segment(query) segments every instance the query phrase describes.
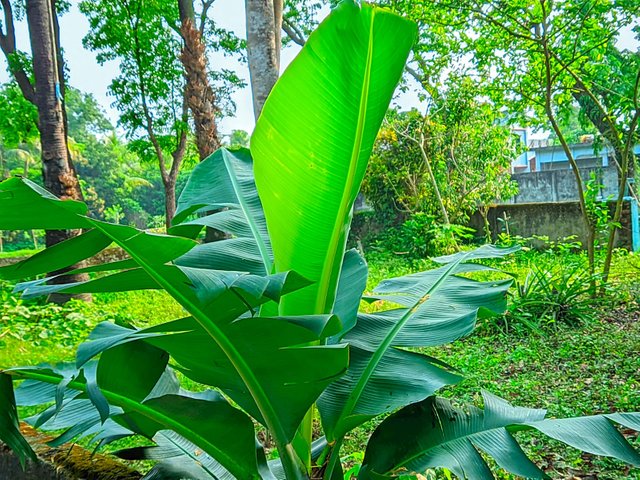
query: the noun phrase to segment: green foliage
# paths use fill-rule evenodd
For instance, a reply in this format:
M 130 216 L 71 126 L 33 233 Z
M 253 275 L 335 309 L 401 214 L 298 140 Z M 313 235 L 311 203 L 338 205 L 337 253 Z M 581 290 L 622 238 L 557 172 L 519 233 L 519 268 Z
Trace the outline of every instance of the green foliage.
M 249 148 L 250 136 L 246 131 L 242 130 L 233 130 L 229 137 L 228 144 L 230 148 L 238 148 L 240 147 Z
M 451 78 L 430 105 L 425 117 L 416 111 L 406 112 L 391 111 L 377 141 L 367 175 L 363 184 L 363 193 L 375 210 L 380 221 L 392 225 L 407 219 L 418 212 L 436 218 L 438 223 L 464 224 L 477 208 L 510 198 L 515 192 L 515 184 L 510 177 L 510 165 L 517 152 L 510 130 L 498 123 L 499 118 L 493 106 L 478 100 L 478 93 L 469 79 Z
M 524 280 L 516 283 L 516 287 L 509 310 L 504 317 L 504 325 L 507 330 L 517 328 L 521 325 L 527 329 L 540 332 L 564 324 L 575 327 L 592 319 L 594 314 L 593 305 L 595 300 L 591 298 L 590 275 L 584 263 L 580 262 L 569 264 L 550 261 L 532 267 Z
M 83 204 L 59 200 L 28 181 L 13 178 L 0 184 L 0 229 L 84 228 L 83 234 L 0 270 L 0 278 L 33 277 L 15 288 L 26 298 L 56 293 L 108 293 L 138 290 L 164 290 L 184 309 L 174 320 L 143 328 L 105 322 L 98 325 L 78 350 L 75 363 L 2 371 L 4 408 L 0 413 L 0 435 L 24 458 L 33 454 L 16 433 L 15 405 L 51 405 L 29 421 L 46 429 L 64 432 L 50 443 L 56 445 L 85 435 L 100 444 L 135 434 L 154 441 L 157 446 L 119 453 L 129 458 L 162 459 L 149 474 L 173 478 L 308 479 L 317 474 L 328 480 L 342 477 L 341 447 L 348 434 L 365 422 L 389 415 L 372 434 L 358 479 L 395 478 L 397 473 L 425 467 L 425 437 L 436 449 L 477 455 L 470 461 L 450 455 L 430 455 L 427 465 L 473 472 L 480 457 L 469 442 L 452 446 L 451 435 L 480 415 L 455 414 L 444 424 L 425 417 L 425 405 L 444 405 L 435 392 L 462 379 L 448 365 L 415 349 L 444 345 L 470 333 L 478 320 L 504 311 L 511 279 L 476 280 L 474 274 L 495 275 L 495 270 L 481 263 L 516 251 L 487 246 L 434 259 L 438 268 L 381 281 L 364 300 L 383 305 L 377 312 L 358 313 L 367 277 L 367 266 L 356 251 L 344 251 L 352 209 L 373 145 L 415 35 L 414 25 L 387 11 L 346 0 L 308 40 L 307 45 L 278 82 L 265 105 L 248 150 L 221 150 L 197 167 L 182 196 L 175 224 L 166 236 L 90 218 Z M 640 456 L 624 441 L 611 422 L 640 429 L 638 414 L 618 414 L 566 420 L 543 420 L 545 414 L 536 410 L 534 423 L 522 418 L 525 410 L 487 396 L 501 407 L 495 412 L 486 400 L 483 428 L 500 436 L 504 428 L 535 428 L 588 451 L 639 464 Z M 114 242 L 129 255 L 124 261 L 87 267 L 78 271 L 99 274 L 85 282 L 53 285 L 37 276 L 94 255 Z M 489 448 L 491 437 L 481 446 L 504 467 L 518 474 L 524 465 L 539 478 L 543 477 L 521 453 L 518 462 L 504 460 L 503 450 Z M 263 444 L 255 439 L 255 423 L 268 429 L 278 454 L 268 463 Z M 196 241 L 207 224 L 235 235 L 207 246 Z M 311 442 L 316 402 L 325 437 Z M 206 389 L 197 393 L 182 389 L 176 371 Z M 508 436 L 498 439 L 516 453 L 520 447 Z M 412 427 L 414 435 L 396 425 L 398 418 Z M 14 398 L 11 379 L 22 380 Z M 408 461 L 401 450 L 414 454 Z M 333 88 L 319 88 L 329 80 Z M 314 122 L 300 122 L 300 115 Z
M 585 190 L 584 195 L 588 214 L 595 229 L 597 236 L 596 241 L 596 245 L 602 247 L 606 241 L 607 234 L 612 221 L 610 209 L 607 201 L 611 199 L 602 198 L 601 192 L 604 186 L 599 183 L 596 172 L 591 172 L 590 177 L 585 183 Z
M 31 103 L 25 99 L 17 84 L 13 83 L 6 83 L 1 86 L 0 91 L 0 138 L 3 148 L 18 148 L 20 145 L 32 143 L 39 138 L 39 133 L 37 128 L 38 116 L 36 107 Z
M 12 296 L 4 286 L 0 283 L 0 343 L 11 338 L 23 341 L 35 346 L 49 346 L 72 347 L 83 341 L 94 326 L 92 319 L 88 316 L 85 302 L 74 300 L 64 305 L 59 305 L 41 302 L 26 302 Z
M 146 116 L 151 114 L 156 129 L 161 133 L 170 134 L 180 120 L 182 107 L 181 92 L 184 88 L 184 78 L 179 58 L 180 45 L 178 37 L 164 19 L 178 19 L 177 2 L 157 2 L 137 2 L 117 3 L 103 2 L 82 2 L 80 8 L 90 21 L 91 29 L 84 42 L 89 49 L 98 51 L 98 61 L 102 63 L 112 60 L 119 60 L 120 75 L 113 80 L 110 90 L 117 100 L 117 105 L 121 113 L 120 123 L 131 136 L 146 129 Z
M 65 105 L 67 112 L 69 135 L 75 142 L 82 143 L 96 135 L 101 135 L 112 133 L 114 129 L 105 114 L 103 110 L 92 94 L 84 93 L 74 87 L 68 87 L 65 93 Z
M 412 260 L 423 259 L 440 255 L 453 253 L 461 245 L 473 239 L 473 230 L 462 225 L 451 224 L 445 225 L 438 223 L 433 216 L 420 212 L 412 215 L 398 227 L 393 227 L 388 229 L 380 235 L 375 243 L 375 248 L 385 251 L 391 251 L 399 255 L 403 255 Z

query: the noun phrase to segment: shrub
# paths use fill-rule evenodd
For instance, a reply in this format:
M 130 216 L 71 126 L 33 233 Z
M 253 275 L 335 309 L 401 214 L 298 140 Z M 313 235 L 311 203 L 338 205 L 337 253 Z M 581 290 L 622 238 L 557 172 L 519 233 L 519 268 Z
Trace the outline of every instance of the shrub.
M 576 327 L 592 319 L 594 314 L 591 284 L 591 276 L 583 263 L 568 264 L 556 263 L 544 263 L 539 266 L 534 265 L 529 271 L 523 281 L 516 282 L 512 300 L 507 312 L 503 318 L 505 329 L 516 328 L 516 325 L 521 325 L 532 331 L 542 331 L 549 328 L 556 328 L 560 325 Z

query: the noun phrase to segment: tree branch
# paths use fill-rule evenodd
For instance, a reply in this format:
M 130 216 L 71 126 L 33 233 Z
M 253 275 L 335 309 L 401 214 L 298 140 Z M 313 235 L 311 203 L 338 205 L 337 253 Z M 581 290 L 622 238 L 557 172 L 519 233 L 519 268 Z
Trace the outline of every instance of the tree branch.
M 206 27 L 206 21 L 208 16 L 208 12 L 215 0 L 203 0 L 203 8 L 200 17 L 199 30 L 202 37 L 204 38 L 204 35 Z
M 17 53 L 15 32 L 14 17 L 11 5 L 10 0 L 0 0 L 0 4 L 4 12 L 5 28 L 5 32 L 0 31 L 0 48 L 3 52 L 8 63 L 10 72 L 14 77 L 24 97 L 30 102 L 35 105 L 35 90 L 27 74 L 11 57 Z
M 305 37 L 303 33 L 298 27 L 294 25 L 287 19 L 283 17 L 282 25 L 282 29 L 289 37 L 293 42 L 300 46 L 304 46 L 306 42 Z
M 134 54 L 138 79 L 140 90 L 140 99 L 144 117 L 146 129 L 157 156 L 162 179 L 165 185 L 169 179 L 165 160 L 161 145 L 154 131 L 154 122 L 148 106 L 146 88 L 144 82 L 144 74 L 142 64 L 141 47 L 138 32 L 140 13 L 140 4 L 135 16 L 135 18 L 127 1 L 122 1 L 129 17 L 129 21 L 133 35 L 134 43 Z

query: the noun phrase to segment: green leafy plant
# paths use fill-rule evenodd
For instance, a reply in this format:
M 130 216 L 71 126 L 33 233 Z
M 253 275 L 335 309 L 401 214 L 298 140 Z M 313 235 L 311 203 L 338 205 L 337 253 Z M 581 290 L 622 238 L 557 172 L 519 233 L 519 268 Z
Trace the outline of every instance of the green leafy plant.
M 424 259 L 434 256 L 452 253 L 459 249 L 461 245 L 473 239 L 473 229 L 458 224 L 442 224 L 437 222 L 434 216 L 422 212 L 413 214 L 400 226 L 390 228 L 381 235 L 377 242 L 377 248 L 393 252 L 412 260 Z
M 555 259 L 532 266 L 523 281 L 517 282 L 513 299 L 503 319 L 505 327 L 508 329 L 523 325 L 527 330 L 540 331 L 550 328 L 557 328 L 562 324 L 574 327 L 579 326 L 594 317 L 593 304 L 594 300 L 591 295 L 591 276 L 583 262 L 565 263 Z
M 493 270 L 478 261 L 502 257 L 516 250 L 488 246 L 435 259 L 439 268 L 383 281 L 364 300 L 387 306 L 374 313 L 358 313 L 367 277 L 367 266 L 356 250 L 345 251 L 352 209 L 372 146 L 415 36 L 413 24 L 382 9 L 347 1 L 340 4 L 311 37 L 275 87 L 265 105 L 251 141 L 251 150 L 220 150 L 197 166 L 183 192 L 171 230 L 165 235 L 93 220 L 82 203 L 59 200 L 26 180 L 13 178 L 0 184 L 0 229 L 85 229 L 81 235 L 0 270 L 0 277 L 10 280 L 33 277 L 72 265 L 116 243 L 130 255 L 127 259 L 80 270 L 102 274 L 82 283 L 52 285 L 40 277 L 17 286 L 24 298 L 54 293 L 102 292 L 164 289 L 184 308 L 185 317 L 142 329 L 106 322 L 98 325 L 78 350 L 75 363 L 6 369 L 0 373 L 0 438 L 25 461 L 36 456 L 20 434 L 16 405 L 50 405 L 29 421 L 37 427 L 64 432 L 51 443 L 55 446 L 78 437 L 88 437 L 99 446 L 120 438 L 139 434 L 156 444 L 119 452 L 121 457 L 159 461 L 146 478 L 271 479 L 342 478 L 341 447 L 347 434 L 370 419 L 387 416 L 371 437 L 357 475 L 360 480 L 392 478 L 431 467 L 446 467 L 461 477 L 490 478 L 491 474 L 478 449 L 512 472 L 538 478 L 546 476 L 522 453 L 511 432 L 532 428 L 584 450 L 640 464 L 640 457 L 615 429 L 614 423 L 640 430 L 640 415 L 633 413 L 547 421 L 542 411 L 517 408 L 486 393 L 484 409 L 458 410 L 434 396 L 437 390 L 462 379 L 453 369 L 417 349 L 449 343 L 473 331 L 476 319 L 503 312 L 510 280 L 477 281 L 463 274 Z M 227 240 L 202 244 L 196 240 L 206 225 L 232 234 Z M 268 430 L 277 450 L 271 459 L 256 437 L 256 423 Z M 199 393 L 182 389 L 177 373 L 203 386 Z M 313 438 L 313 417 L 319 417 L 324 436 Z M 14 381 L 24 380 L 14 391 Z

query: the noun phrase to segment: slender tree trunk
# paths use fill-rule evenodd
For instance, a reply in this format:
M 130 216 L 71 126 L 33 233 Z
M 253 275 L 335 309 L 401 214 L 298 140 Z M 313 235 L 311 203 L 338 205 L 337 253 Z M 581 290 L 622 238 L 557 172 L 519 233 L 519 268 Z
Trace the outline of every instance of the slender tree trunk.
M 485 238 L 487 243 L 492 243 L 493 239 L 490 224 L 488 218 L 489 211 L 491 206 L 486 205 L 482 205 L 479 207 L 479 211 L 483 219 L 484 227 Z
M 35 103 L 38 110 L 38 123 L 40 134 L 44 187 L 61 199 L 83 200 L 79 183 L 69 155 L 65 124 L 65 114 L 62 102 L 58 60 L 54 30 L 54 21 L 55 11 L 51 10 L 53 5 L 47 0 L 29 0 L 26 4 L 26 11 L 33 57 L 33 66 L 35 82 Z M 80 231 L 46 231 L 46 246 L 51 246 L 80 234 Z M 74 275 L 59 279 L 53 279 L 52 283 L 61 282 L 65 283 L 86 280 L 86 276 Z M 70 295 L 51 296 L 53 301 L 60 302 L 68 300 Z M 80 296 L 86 300 L 89 296 Z M 60 271 L 52 274 L 64 273 Z
M 434 173 L 429 159 L 425 149 L 425 140 L 424 133 L 421 132 L 421 135 L 419 143 L 419 147 L 423 161 L 424 161 L 431 182 L 442 214 L 444 224 L 448 226 L 450 222 L 449 216 L 445 205 Z
M 257 121 L 267 97 L 279 77 L 280 61 L 283 0 L 245 0 L 247 33 L 247 49 L 253 100 L 254 114 Z
M 613 117 L 595 95 L 583 82 L 576 78 L 576 86 L 573 95 L 589 119 L 604 138 L 610 142 L 614 150 L 616 166 L 619 180 L 618 185 L 618 195 L 616 199 L 614 214 L 610 223 L 602 279 L 602 291 L 608 279 L 612 261 L 616 234 L 618 230 L 627 183 L 629 177 L 633 178 L 635 174 L 635 161 L 633 149 L 637 135 L 637 131 L 640 120 L 640 69 L 636 76 L 633 97 L 635 112 L 626 132 L 622 131 L 622 140 Z
M 193 0 L 178 0 L 181 25 L 181 33 L 184 43 L 181 59 L 186 75 L 186 89 L 185 94 L 189 108 L 193 115 L 196 140 L 200 161 L 204 160 L 221 146 L 216 123 L 216 114 L 218 110 L 216 103 L 216 97 L 207 74 L 207 62 L 205 48 L 202 37 L 203 24 L 200 30 L 196 29 L 195 15 Z M 206 226 L 205 242 L 211 242 L 229 238 L 224 232 Z
M 4 146 L 0 144 L 0 181 L 4 180 L 9 177 L 9 173 L 6 168 L 4 154 Z
M 186 75 L 186 92 L 187 102 L 194 118 L 196 141 L 200 160 L 204 160 L 221 146 L 216 123 L 216 114 L 218 110 L 216 103 L 216 97 L 207 74 L 207 61 L 201 31 L 196 28 L 193 0 L 178 0 L 181 24 L 181 33 L 184 43 L 181 59 Z
M 547 35 L 548 29 L 548 13 L 543 5 L 543 15 L 544 19 L 541 25 L 542 31 L 541 45 L 544 57 L 544 67 L 545 79 L 544 88 L 545 112 L 557 137 L 560 142 L 575 177 L 581 212 L 586 232 L 587 251 L 589 272 L 591 277 L 590 281 L 591 295 L 596 296 L 595 261 L 595 243 L 596 231 L 594 223 L 590 217 L 584 193 L 584 185 L 579 168 L 571 151 L 564 135 L 560 128 L 552 105 L 554 89 L 554 83 L 551 64 L 552 56 L 549 47 L 549 39 Z
M 169 179 L 163 182 L 164 186 L 165 194 L 165 203 L 166 225 L 167 231 L 171 226 L 171 222 L 176 212 L 176 183 L 175 179 Z

